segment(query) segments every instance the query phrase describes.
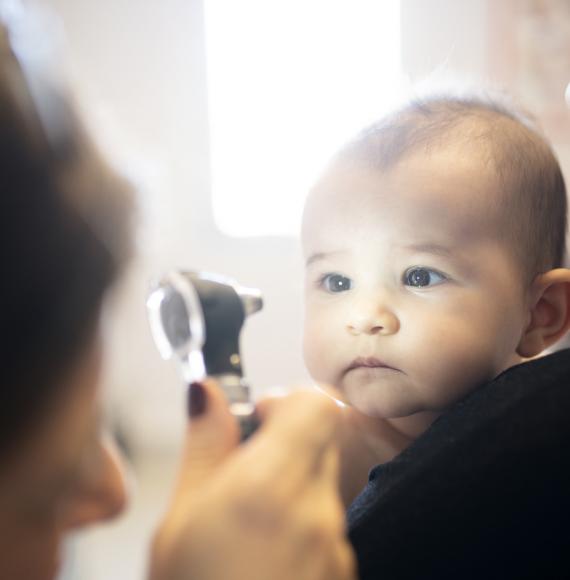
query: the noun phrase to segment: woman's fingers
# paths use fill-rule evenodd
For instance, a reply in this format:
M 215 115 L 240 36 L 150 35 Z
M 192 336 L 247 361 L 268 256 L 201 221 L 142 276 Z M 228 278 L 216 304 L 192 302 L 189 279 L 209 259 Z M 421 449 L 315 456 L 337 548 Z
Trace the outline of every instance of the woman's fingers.
M 188 493 L 201 486 L 239 443 L 239 429 L 236 421 L 229 411 L 225 395 L 213 380 L 208 379 L 204 383 L 191 385 L 188 394 L 188 403 L 190 419 L 188 424 L 179 480 L 179 492 Z
M 324 568 L 325 572 L 320 574 L 322 578 L 341 580 L 357 580 L 358 576 L 357 562 L 355 554 L 350 544 L 346 541 L 337 542 L 333 553 L 335 557 L 327 559 Z M 328 563 L 328 572 L 326 567 Z
M 338 492 L 339 455 L 335 435 L 340 419 L 340 410 L 332 400 L 316 392 L 298 392 L 281 399 L 278 404 L 265 406 L 259 430 L 240 447 L 237 423 L 230 414 L 223 394 L 214 383 L 209 382 L 189 396 L 194 405 L 190 422 L 179 489 L 153 543 L 151 578 L 161 580 L 192 578 L 224 579 L 233 578 L 300 580 L 352 580 L 354 576 L 354 556 L 345 536 L 345 518 Z
M 297 474 L 290 473 L 290 483 L 303 482 L 312 472 L 320 469 L 322 457 L 327 448 L 335 442 L 335 433 L 339 425 L 340 411 L 334 401 L 320 393 L 310 390 L 299 390 L 286 397 L 281 398 L 278 404 L 266 406 L 263 410 L 261 430 L 263 437 L 254 436 L 246 443 L 237 463 L 247 462 L 250 455 L 264 458 L 263 465 L 258 464 L 251 474 L 261 486 L 265 484 L 264 472 L 270 480 L 284 468 L 293 465 Z M 213 380 L 208 380 L 200 385 L 192 385 L 189 389 L 189 421 L 179 481 L 179 492 L 186 494 L 200 486 L 239 444 L 239 426 L 229 411 L 225 395 Z
M 235 493 L 258 506 L 265 505 L 274 506 L 276 510 L 292 501 L 307 485 L 324 478 L 336 491 L 338 487 L 337 460 L 326 459 L 331 448 L 336 458 L 337 454 L 335 434 L 339 423 L 339 409 L 335 403 L 321 394 L 313 391 L 297 391 L 281 399 L 274 405 L 265 407 L 260 428 L 242 447 L 240 454 L 231 458 L 226 468 L 231 471 L 236 482 Z
M 260 403 L 259 407 L 260 415 L 266 437 L 287 435 L 287 439 L 291 444 L 296 445 L 301 442 L 313 451 L 321 449 L 329 444 L 340 420 L 340 413 L 338 405 L 329 397 L 313 389 L 297 389 L 286 396 Z
M 267 390 L 265 397 L 256 402 L 256 411 L 262 423 L 266 416 L 271 415 L 274 410 L 282 405 L 284 399 L 295 393 L 300 392 L 318 393 L 327 397 L 341 406 L 346 404 L 344 396 L 339 389 L 325 383 L 317 383 L 311 386 L 299 386 L 291 388 L 279 387 L 273 387 Z

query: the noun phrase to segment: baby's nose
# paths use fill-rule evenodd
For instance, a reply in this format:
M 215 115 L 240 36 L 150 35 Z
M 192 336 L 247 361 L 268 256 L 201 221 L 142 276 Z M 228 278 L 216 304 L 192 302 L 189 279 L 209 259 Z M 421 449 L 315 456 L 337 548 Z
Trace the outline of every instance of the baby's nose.
M 86 466 L 85 473 L 74 492 L 68 500 L 63 513 L 64 525 L 66 529 L 80 528 L 92 523 L 103 521 L 118 515 L 125 508 L 127 501 L 127 493 L 124 467 L 116 444 L 106 436 L 99 441 L 98 449 L 89 460 L 90 465 Z
M 363 334 L 376 335 L 390 335 L 398 332 L 400 326 L 399 319 L 392 310 L 384 305 L 380 305 L 376 304 L 375 306 L 370 305 L 368 308 L 360 308 L 354 311 L 349 319 L 347 326 L 348 331 L 355 336 Z

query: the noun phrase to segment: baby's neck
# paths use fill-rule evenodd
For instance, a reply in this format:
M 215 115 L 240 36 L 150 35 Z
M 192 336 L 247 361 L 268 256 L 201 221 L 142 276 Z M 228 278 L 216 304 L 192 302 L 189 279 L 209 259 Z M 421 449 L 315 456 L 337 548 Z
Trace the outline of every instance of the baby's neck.
M 406 448 L 427 429 L 437 417 L 438 413 L 424 412 L 406 417 L 395 419 L 380 419 L 367 416 L 347 406 L 344 415 L 343 427 L 341 431 L 341 494 L 346 507 L 350 504 L 367 482 L 370 469 L 376 465 L 389 461 Z
M 408 416 L 399 418 L 386 419 L 387 424 L 388 423 L 406 439 L 411 443 L 414 440 L 423 434 L 433 422 L 436 419 L 442 414 L 440 412 L 425 411 Z M 399 451 L 403 451 L 402 447 Z

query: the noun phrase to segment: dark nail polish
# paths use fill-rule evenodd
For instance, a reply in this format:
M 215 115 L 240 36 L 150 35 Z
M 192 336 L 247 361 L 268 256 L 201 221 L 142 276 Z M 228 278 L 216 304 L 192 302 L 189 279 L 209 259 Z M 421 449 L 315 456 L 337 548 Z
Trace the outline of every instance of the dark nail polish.
M 190 385 L 188 395 L 188 412 L 190 417 L 193 418 L 200 416 L 206 411 L 206 393 L 202 383 L 195 382 Z

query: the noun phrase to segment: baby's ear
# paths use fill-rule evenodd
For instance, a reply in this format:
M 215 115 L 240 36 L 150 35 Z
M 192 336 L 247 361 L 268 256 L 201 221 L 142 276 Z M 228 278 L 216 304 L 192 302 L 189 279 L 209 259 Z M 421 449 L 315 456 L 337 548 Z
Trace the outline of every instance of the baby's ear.
M 531 293 L 532 301 L 530 312 L 530 321 L 517 347 L 517 352 L 521 357 L 528 358 L 535 356 L 561 339 L 570 328 L 570 270 L 565 268 L 556 268 L 538 276 L 533 282 Z

